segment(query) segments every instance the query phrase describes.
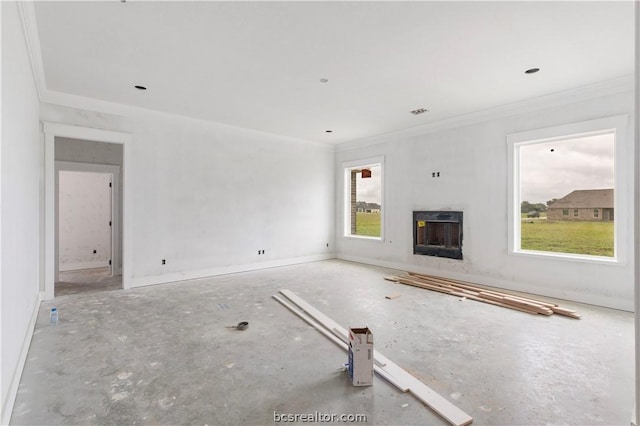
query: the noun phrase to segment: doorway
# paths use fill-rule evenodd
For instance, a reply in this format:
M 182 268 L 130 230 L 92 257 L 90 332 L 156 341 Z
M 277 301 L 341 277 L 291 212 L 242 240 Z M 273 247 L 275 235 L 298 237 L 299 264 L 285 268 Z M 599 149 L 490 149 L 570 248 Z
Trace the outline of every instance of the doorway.
M 112 217 L 114 229 L 117 225 L 119 230 L 113 229 L 112 233 L 118 241 L 116 244 L 112 238 L 112 264 L 114 276 L 122 274 L 118 288 L 131 289 L 131 274 L 130 270 L 131 258 L 131 233 L 128 207 L 131 203 L 129 193 L 126 189 L 126 177 L 130 175 L 128 172 L 130 165 L 129 161 L 132 138 L 131 134 L 92 128 L 45 122 L 43 126 L 44 158 L 41 229 L 41 237 L 44 243 L 41 253 L 41 289 L 43 293 L 43 300 L 53 300 L 55 293 L 55 284 L 59 277 L 58 205 L 58 177 L 60 162 L 73 164 L 73 167 L 81 167 L 78 171 L 107 173 L 114 175 L 113 188 L 119 190 L 119 196 L 112 198 L 119 206 L 112 206 L 112 211 L 118 211 Z M 63 140 L 75 144 L 72 149 L 67 149 L 62 158 L 56 146 Z M 106 155 L 110 152 L 119 151 L 119 162 L 115 163 L 110 160 L 105 161 Z M 114 254 L 114 247 L 120 249 Z M 90 166 L 91 170 L 82 169 Z M 96 151 L 96 146 L 102 147 Z M 111 277 L 110 273 L 106 276 Z
M 56 193 L 56 220 L 57 224 L 55 296 L 85 292 L 122 289 L 122 282 L 120 256 L 121 249 L 120 242 L 120 166 L 56 161 L 57 188 Z

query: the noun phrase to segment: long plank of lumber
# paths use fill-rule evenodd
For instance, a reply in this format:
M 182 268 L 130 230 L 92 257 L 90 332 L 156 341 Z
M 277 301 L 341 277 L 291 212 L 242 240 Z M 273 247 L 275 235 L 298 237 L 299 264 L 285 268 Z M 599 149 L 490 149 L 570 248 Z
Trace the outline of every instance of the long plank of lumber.
M 399 282 L 405 284 L 410 285 L 421 288 L 428 289 L 444 293 L 461 297 L 464 297 L 468 299 L 506 308 L 535 315 L 538 312 L 533 312 L 532 310 L 491 300 L 486 299 L 470 294 L 465 293 L 461 293 L 443 288 L 444 287 L 433 286 L 426 283 L 407 279 L 402 277 L 401 276 Z
M 556 304 L 542 300 L 523 297 L 518 295 L 490 290 L 489 289 L 483 290 L 483 287 L 472 286 L 458 283 L 454 280 L 438 280 L 439 285 L 445 286 L 444 282 L 451 282 L 450 288 L 456 290 L 461 290 L 475 292 L 474 290 L 482 290 L 478 293 L 485 293 L 500 297 L 504 297 L 504 300 L 518 301 L 520 306 L 530 304 L 534 306 L 541 306 L 549 309 L 551 313 L 547 310 L 543 310 L 537 313 L 548 315 L 555 313 L 577 319 L 581 319 L 581 315 L 574 311 L 560 307 Z M 431 280 L 424 277 L 426 276 L 418 276 L 411 274 L 410 275 L 419 281 L 429 281 Z
M 420 282 L 403 278 L 399 278 L 399 283 L 410 285 L 423 288 L 430 289 L 440 292 L 448 294 L 453 294 L 453 290 L 433 285 L 431 285 L 427 283 Z
M 502 307 L 522 312 L 530 314 L 537 315 L 537 312 L 531 311 L 533 310 L 526 309 L 511 305 L 506 304 L 499 302 L 494 301 L 485 299 L 475 296 L 465 296 L 469 299 L 477 301 L 484 303 Z
M 418 287 L 430 289 L 444 293 L 462 297 L 466 297 L 473 294 L 464 292 L 464 291 L 448 286 L 441 285 L 436 283 L 429 283 L 423 280 L 420 281 L 416 280 L 412 280 L 401 277 L 399 280 L 400 283 L 406 284 Z
M 374 350 L 374 359 L 380 363 L 385 365 L 384 369 L 390 372 L 394 378 L 405 381 L 409 384 L 409 391 L 415 396 L 454 426 L 464 426 L 472 423 L 473 418 L 458 408 L 449 401 L 428 387 L 413 376 L 382 355 L 377 351 Z M 340 327 L 337 323 L 326 316 L 293 293 L 287 290 L 281 290 L 281 293 L 303 310 L 310 316 L 320 322 L 330 330 Z M 319 318 L 324 318 L 328 320 L 327 324 Z
M 540 305 L 536 305 L 526 302 L 522 302 L 508 297 L 504 297 L 496 296 L 492 294 L 481 292 L 479 296 L 487 299 L 506 304 L 519 307 L 523 309 L 528 309 L 536 313 L 547 315 L 552 315 L 553 311 L 550 309 Z
M 279 292 L 305 312 L 324 326 L 328 331 L 333 333 L 343 340 L 344 342 L 348 342 L 348 334 L 347 330 L 299 297 L 289 290 L 282 290 Z M 374 350 L 374 361 L 378 362 L 396 380 L 391 382 L 405 393 L 409 387 L 409 383 L 406 379 L 407 373 L 387 358 L 383 356 L 378 352 Z
M 531 302 L 523 301 L 513 297 L 507 296 L 503 298 L 503 303 L 510 304 L 512 303 L 521 306 L 535 310 L 539 313 L 545 315 L 552 315 L 553 311 L 548 307 Z
M 292 305 L 281 297 L 277 295 L 273 295 L 272 297 L 281 304 L 297 315 L 310 325 L 317 329 L 321 333 L 324 335 L 343 349 L 348 351 L 348 344 L 338 337 L 332 333 L 321 327 L 319 323 L 309 316 Z
M 431 285 L 450 290 L 454 292 L 461 293 L 465 295 L 470 295 L 477 296 L 478 292 L 473 291 L 465 289 L 459 288 L 447 282 L 439 280 L 433 279 L 428 279 L 420 277 L 411 277 L 410 280 L 418 283 Z M 400 277 L 399 279 L 407 280 L 407 277 Z
M 487 293 L 499 296 L 517 300 L 526 304 L 528 303 L 536 305 L 540 305 L 550 309 L 554 313 L 555 313 L 577 319 L 581 318 L 580 314 L 574 311 L 563 308 L 553 303 L 538 299 L 534 299 L 512 294 L 488 289 L 475 285 L 471 285 L 465 282 L 449 279 L 439 279 L 439 283 L 450 282 L 453 289 L 454 288 L 467 289 L 470 291 L 479 291 L 483 293 Z M 425 277 L 432 277 L 421 274 L 410 273 L 408 274 L 419 279 L 428 279 Z M 548 311 L 538 312 L 544 315 L 549 315 Z
M 537 299 L 533 299 L 513 294 L 487 288 L 463 281 L 452 279 L 445 278 L 422 274 L 408 272 L 410 276 L 423 277 L 430 279 L 439 279 L 437 280 L 448 282 L 457 287 L 463 288 L 474 291 L 492 293 L 498 295 L 512 297 L 517 298 L 521 300 L 546 306 L 550 308 L 558 305 L 550 302 Z
M 557 314 L 569 317 L 576 319 L 581 319 L 581 315 L 576 312 L 575 311 L 559 307 L 552 307 L 553 312 Z
M 273 298 L 301 318 L 344 350 L 348 352 L 348 344 L 343 341 L 335 335 L 326 330 L 322 325 L 306 314 L 277 295 L 272 295 Z M 379 375 L 393 385 L 395 382 L 395 378 L 388 372 L 374 363 L 374 371 Z M 402 392 L 407 392 L 409 388 L 405 388 Z

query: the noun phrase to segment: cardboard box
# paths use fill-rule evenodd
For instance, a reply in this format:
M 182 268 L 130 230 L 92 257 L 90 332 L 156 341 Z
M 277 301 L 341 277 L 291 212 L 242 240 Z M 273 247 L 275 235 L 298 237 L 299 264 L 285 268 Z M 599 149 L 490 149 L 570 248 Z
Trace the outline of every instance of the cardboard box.
M 349 328 L 349 358 L 348 371 L 354 386 L 369 386 L 373 384 L 374 369 L 373 352 L 373 336 L 371 331 L 367 327 L 363 328 Z

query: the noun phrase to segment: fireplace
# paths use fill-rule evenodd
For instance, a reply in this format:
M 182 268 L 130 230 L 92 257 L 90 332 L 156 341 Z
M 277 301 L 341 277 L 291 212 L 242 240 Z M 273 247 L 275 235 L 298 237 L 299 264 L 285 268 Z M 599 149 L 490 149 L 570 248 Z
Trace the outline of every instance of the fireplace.
M 462 224 L 463 212 L 455 211 L 413 211 L 413 232 L 414 254 L 419 255 L 426 255 L 450 258 L 455 259 L 462 259 Z

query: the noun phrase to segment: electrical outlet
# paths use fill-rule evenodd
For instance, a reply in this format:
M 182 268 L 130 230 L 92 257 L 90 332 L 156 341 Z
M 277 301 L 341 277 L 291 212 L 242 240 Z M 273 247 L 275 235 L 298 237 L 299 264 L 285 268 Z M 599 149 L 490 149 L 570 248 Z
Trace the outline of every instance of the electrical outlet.
M 97 250 L 94 249 L 93 252 L 93 254 L 97 254 Z
M 162 259 L 161 262 L 162 265 L 165 265 L 166 263 L 166 259 Z
M 262 253 L 260 254 L 265 254 L 265 250 L 263 249 L 262 248 Z
M 328 248 L 329 247 L 329 243 L 326 243 L 326 247 Z

